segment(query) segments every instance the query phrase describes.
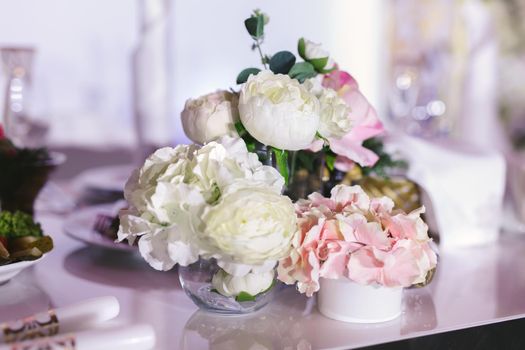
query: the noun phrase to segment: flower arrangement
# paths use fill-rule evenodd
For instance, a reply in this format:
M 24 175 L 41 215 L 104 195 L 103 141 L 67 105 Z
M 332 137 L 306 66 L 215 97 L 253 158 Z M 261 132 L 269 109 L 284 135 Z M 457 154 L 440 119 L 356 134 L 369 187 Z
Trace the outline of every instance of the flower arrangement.
M 289 256 L 281 260 L 278 267 L 278 279 L 288 284 L 296 283 L 299 291 L 309 296 L 318 291 L 320 278 L 333 279 L 346 278 L 360 284 L 368 285 L 373 284 L 388 287 L 405 287 L 424 282 L 428 274 L 436 267 L 437 259 L 436 255 L 429 245 L 428 228 L 420 216 L 424 211 L 424 206 L 408 214 L 393 210 L 394 204 L 389 197 L 371 198 L 358 186 L 337 185 L 332 191 L 329 199 L 317 193 L 311 194 L 307 200 L 301 200 L 296 203 L 299 230 L 293 241 L 293 248 Z
M 299 39 L 297 50 L 302 61 L 298 62 L 296 55 L 289 51 L 281 51 L 271 55 L 263 54 L 262 48 L 265 28 L 269 21 L 269 17 L 257 9 L 244 23 L 247 30 L 253 41 L 252 49 L 260 53 L 262 68 L 248 68 L 241 71 L 236 80 L 241 86 L 239 90 L 222 90 L 187 101 L 181 116 L 183 128 L 187 136 L 196 143 L 203 144 L 224 135 L 242 137 L 250 151 L 257 151 L 261 162 L 275 165 L 284 178 L 286 184 L 293 181 L 295 173 L 302 168 L 312 173 L 314 167 L 325 166 L 329 172 L 354 170 L 359 173 L 384 175 L 385 168 L 401 165 L 382 150 L 382 143 L 374 138 L 383 132 L 383 127 L 374 109 L 361 92 L 355 79 L 348 73 L 340 69 L 328 53 L 318 44 L 303 38 Z
M 355 78 L 340 69 L 320 45 L 302 38 L 297 44 L 301 62 L 289 51 L 278 52 L 271 56 L 263 55 L 261 47 L 268 16 L 256 10 L 244 25 L 254 41 L 253 46 L 260 54 L 264 69 L 247 68 L 238 75 L 239 92 L 221 90 L 186 102 L 181 118 L 185 134 L 196 144 L 162 148 L 147 158 L 143 166 L 132 174 L 125 187 L 125 196 L 130 208 L 121 211 L 118 241 L 138 242 L 139 252 L 154 269 L 166 271 L 178 264 L 184 267 L 199 264 L 199 273 L 185 268 L 179 270 L 179 276 L 198 275 L 214 261 L 218 266 L 209 281 L 213 292 L 238 301 L 253 301 L 273 286 L 278 261 L 278 277 L 286 283 L 298 283 L 299 290 L 310 295 L 319 289 L 319 278 L 339 278 L 344 276 L 361 283 L 377 283 L 389 286 L 406 286 L 421 281 L 435 265 L 436 257 L 429 247 L 426 226 L 419 217 L 421 210 L 407 214 L 393 211 L 394 203 L 386 198 L 370 200 L 360 187 L 337 186 L 329 199 L 315 193 L 295 204 L 283 191 L 297 168 L 311 170 L 319 156 L 330 170 L 373 172 L 396 164 L 382 149 L 381 141 L 373 138 L 384 131 L 375 111 L 360 91 Z M 185 291 L 200 305 L 207 303 L 211 297 Z M 221 303 L 231 304 L 223 300 L 212 303 L 214 308 Z
M 140 253 L 151 266 L 158 270 L 169 270 L 176 264 L 186 266 L 195 262 L 200 258 L 216 260 L 221 269 L 214 275 L 213 284 L 216 290 L 226 296 L 236 296 L 245 291 L 253 296 L 269 288 L 273 282 L 273 270 L 278 260 L 286 256 L 290 249 L 292 237 L 296 230 L 296 218 L 293 205 L 289 198 L 281 194 L 284 180 L 276 169 L 261 164 L 254 153 L 249 153 L 243 139 L 224 136 L 218 140 L 210 142 L 201 147 L 184 145 L 159 149 L 146 160 L 144 166 L 133 173 L 125 187 L 125 197 L 130 207 L 120 212 L 119 242 L 125 239 L 132 245 L 137 238 Z

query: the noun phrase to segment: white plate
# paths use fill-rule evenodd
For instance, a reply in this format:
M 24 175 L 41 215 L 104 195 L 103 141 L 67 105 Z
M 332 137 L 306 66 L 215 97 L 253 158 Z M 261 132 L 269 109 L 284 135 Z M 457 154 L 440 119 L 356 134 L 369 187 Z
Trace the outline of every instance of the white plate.
M 44 256 L 40 258 L 35 260 L 29 261 L 23 261 L 9 264 L 0 266 L 0 285 L 4 284 L 25 269 L 33 265 L 42 260 Z
M 94 246 L 115 250 L 127 252 L 134 252 L 138 250 L 135 246 L 130 246 L 126 243 L 117 243 L 95 231 L 94 227 L 97 215 L 101 214 L 110 215 L 114 215 L 115 209 L 115 204 L 108 205 L 99 205 L 83 208 L 75 211 L 68 216 L 63 226 L 65 233 L 69 236 L 75 239 Z
M 118 166 L 108 166 L 89 169 L 82 172 L 73 180 L 73 184 L 74 188 L 80 191 L 85 189 L 108 191 L 123 191 L 126 182 L 130 176 L 134 168 L 132 165 L 120 165 Z

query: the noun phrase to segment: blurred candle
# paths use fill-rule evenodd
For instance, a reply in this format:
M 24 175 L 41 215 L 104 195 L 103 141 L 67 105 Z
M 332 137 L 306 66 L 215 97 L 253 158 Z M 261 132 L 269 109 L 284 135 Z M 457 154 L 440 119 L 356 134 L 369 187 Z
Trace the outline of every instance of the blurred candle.
M 61 335 L 43 338 L 5 345 L 0 345 L 0 350 L 31 349 L 59 349 L 82 350 L 149 350 L 153 348 L 155 344 L 155 334 L 153 329 L 150 325 L 142 324 L 123 327 L 115 327 Z
M 142 157 L 152 149 L 169 143 L 172 135 L 170 128 L 169 107 L 168 53 L 169 1 L 165 0 L 139 0 L 140 32 L 138 43 L 133 56 L 133 98 L 137 139 L 139 148 L 138 157 Z
M 324 46 L 336 48 L 330 51 L 341 68 L 352 74 L 358 81 L 361 89 L 365 95 L 382 117 L 384 110 L 384 83 L 387 58 L 387 41 L 385 33 L 385 12 L 388 7 L 383 0 L 369 0 L 365 1 L 340 1 L 331 7 L 333 20 L 333 36 L 330 41 L 334 44 Z

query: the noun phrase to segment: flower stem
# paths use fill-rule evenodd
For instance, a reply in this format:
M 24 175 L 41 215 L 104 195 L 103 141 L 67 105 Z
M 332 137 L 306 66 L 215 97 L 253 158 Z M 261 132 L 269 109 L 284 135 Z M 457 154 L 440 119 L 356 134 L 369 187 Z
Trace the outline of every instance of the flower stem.
M 267 69 L 267 65 L 265 61 L 265 59 L 260 46 L 261 43 L 260 42 L 258 38 L 255 42 L 255 44 L 257 48 L 261 58 L 261 61 L 265 69 Z
M 289 184 L 291 184 L 293 183 L 296 167 L 297 155 L 298 151 L 293 151 L 292 154 L 291 164 L 289 178 Z

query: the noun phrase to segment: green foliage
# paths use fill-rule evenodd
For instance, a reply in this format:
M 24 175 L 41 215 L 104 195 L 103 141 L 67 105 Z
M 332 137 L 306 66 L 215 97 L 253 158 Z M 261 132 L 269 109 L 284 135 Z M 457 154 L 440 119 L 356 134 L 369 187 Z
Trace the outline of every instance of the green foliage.
M 2 211 L 0 214 L 0 237 L 13 238 L 28 236 L 42 237 L 43 233 L 40 224 L 34 222 L 30 215 L 19 211 L 13 213 L 6 211 Z
M 380 138 L 371 138 L 363 142 L 364 147 L 369 149 L 375 153 L 379 156 L 379 158 L 375 165 L 371 167 L 362 167 L 362 171 L 364 176 L 375 175 L 382 177 L 388 177 L 388 169 L 403 168 L 407 168 L 407 163 L 403 160 L 396 160 L 391 157 L 384 149 L 384 144 Z
M 325 159 L 325 163 L 327 167 L 330 171 L 333 171 L 335 167 L 335 162 L 337 155 L 334 153 L 330 151 L 324 151 L 326 152 Z
M 301 151 L 297 151 L 297 158 L 299 162 L 298 169 L 302 168 L 306 169 L 311 174 L 314 170 L 314 163 L 316 159 L 316 153 L 313 152 L 300 150 Z
M 242 291 L 235 297 L 235 300 L 239 302 L 254 301 L 256 300 L 256 297 L 246 292 Z
M 283 176 L 285 181 L 285 185 L 287 185 L 289 180 L 288 159 L 288 151 L 275 148 L 272 148 L 275 156 L 277 168 L 281 175 Z
M 324 68 L 326 65 L 328 61 L 329 57 L 325 57 L 321 58 L 318 58 L 309 60 L 310 63 L 314 66 L 315 70 L 322 73 L 324 72 Z
M 307 62 L 301 62 L 297 63 L 292 67 L 288 73 L 290 77 L 299 80 L 302 84 L 305 80 L 316 76 L 317 74 L 314 67 L 311 63 Z
M 245 141 L 247 148 L 249 152 L 254 152 L 256 149 L 256 143 L 259 143 L 256 139 L 251 136 L 245 128 L 241 121 L 237 121 L 234 125 L 239 136 L 241 138 Z
M 272 71 L 277 74 L 287 74 L 294 65 L 296 61 L 296 57 L 292 53 L 288 51 L 282 51 L 275 53 L 271 58 L 269 62 L 269 66 Z
M 298 42 L 298 52 L 301 58 L 304 58 L 302 59 L 306 60 L 305 49 L 305 42 L 304 38 L 300 38 Z
M 251 15 L 253 16 L 247 19 L 246 19 L 244 23 L 246 28 L 248 32 L 252 37 L 254 40 L 261 39 L 264 35 L 264 17 L 260 15 L 259 16 Z
M 238 76 L 237 75 L 236 83 L 239 84 L 245 83 L 248 79 L 250 75 L 257 75 L 261 70 L 257 68 L 247 68 L 240 72 Z

